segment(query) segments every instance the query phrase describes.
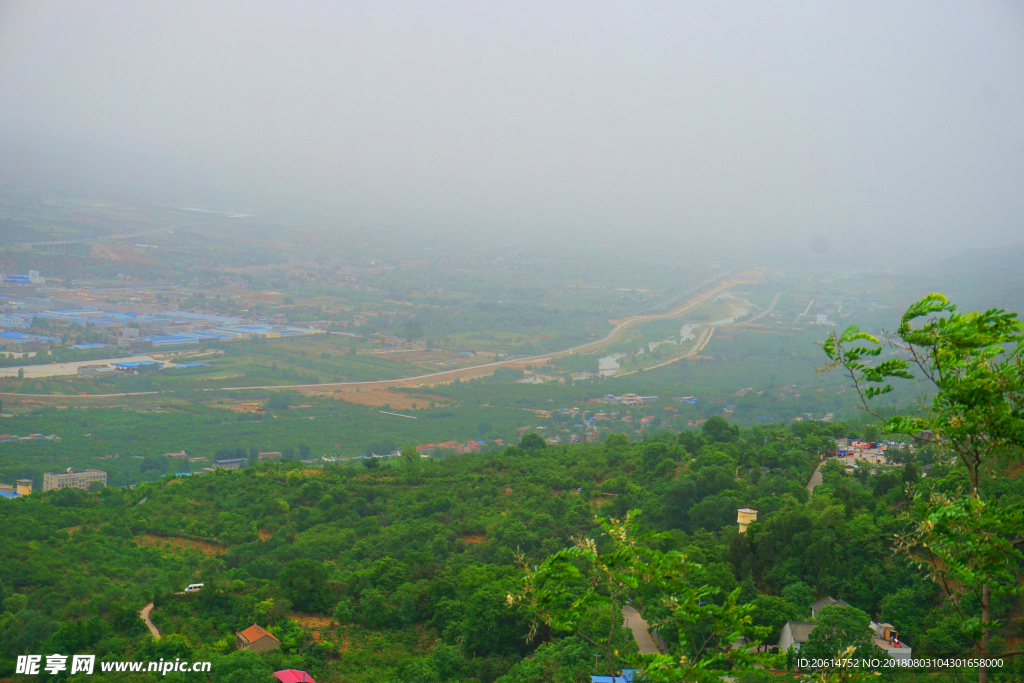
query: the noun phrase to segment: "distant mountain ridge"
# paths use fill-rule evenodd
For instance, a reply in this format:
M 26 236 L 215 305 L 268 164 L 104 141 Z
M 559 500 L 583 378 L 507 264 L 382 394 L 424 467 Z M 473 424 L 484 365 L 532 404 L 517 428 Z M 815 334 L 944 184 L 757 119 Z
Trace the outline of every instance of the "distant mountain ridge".
M 933 265 L 917 269 L 908 274 L 906 285 L 907 289 L 924 293 L 937 291 L 943 293 L 956 303 L 961 310 L 972 310 L 998 308 L 1024 313 L 1024 242 L 1003 247 L 971 250 Z

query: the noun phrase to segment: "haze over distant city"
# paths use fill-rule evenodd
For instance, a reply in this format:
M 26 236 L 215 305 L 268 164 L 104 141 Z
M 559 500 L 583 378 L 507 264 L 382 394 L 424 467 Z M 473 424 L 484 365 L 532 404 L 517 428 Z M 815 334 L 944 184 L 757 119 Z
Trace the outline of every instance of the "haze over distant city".
M 735 245 L 738 250 L 783 241 L 806 244 L 808 252 L 848 254 L 885 245 L 939 255 L 1018 242 L 1024 231 L 1024 7 L 1014 2 L 716 3 L 506 3 L 32 2 L 0 4 L 0 139 L 18 158 L 7 158 L 0 180 L 11 181 L 12 169 L 75 148 L 99 159 L 108 154 L 149 182 L 168 176 L 336 207 L 339 218 L 372 216 L 387 225 L 422 230 L 581 235 Z

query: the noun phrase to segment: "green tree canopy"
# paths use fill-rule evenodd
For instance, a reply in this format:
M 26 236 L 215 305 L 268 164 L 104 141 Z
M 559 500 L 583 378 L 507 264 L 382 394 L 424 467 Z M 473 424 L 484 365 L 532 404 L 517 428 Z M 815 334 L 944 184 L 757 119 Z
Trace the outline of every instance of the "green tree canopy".
M 278 582 L 285 597 L 291 601 L 297 609 L 313 612 L 329 612 L 331 604 L 326 586 L 328 577 L 327 571 L 321 563 L 311 559 L 297 559 L 288 563 L 278 576 Z
M 1020 457 L 1024 451 L 1024 357 L 1021 352 L 1024 327 L 1015 314 L 996 309 L 963 314 L 942 294 L 932 293 L 907 308 L 896 333 L 886 340 L 897 352 L 881 361 L 882 341 L 852 325 L 840 334 L 834 331 L 822 345 L 831 362 L 826 368 L 843 367 L 861 396 L 864 409 L 881 420 L 886 433 L 909 434 L 965 467 L 969 484 L 967 495 L 918 491 L 909 518 L 910 530 L 900 536 L 897 549 L 942 586 L 964 621 L 964 630 L 973 639 L 983 659 L 990 653 L 990 633 L 1003 622 L 993 617 L 992 595 L 1020 595 L 1024 590 L 1014 569 L 1024 558 L 1024 503 L 1016 498 L 982 499 L 979 490 L 980 477 L 1000 460 Z M 893 390 L 892 380 L 916 380 L 929 384 L 933 393 L 916 414 L 883 417 L 871 409 L 870 401 Z M 980 613 L 971 616 L 961 605 L 966 595 L 980 604 Z M 979 667 L 979 683 L 987 681 L 987 668 Z
M 808 635 L 807 641 L 801 649 L 801 654 L 809 658 L 832 659 L 850 647 L 855 648 L 855 657 L 869 657 L 871 653 L 871 641 L 872 635 L 869 616 L 864 612 L 853 607 L 828 606 L 817 612 L 814 627 Z
M 731 425 L 726 419 L 721 416 L 716 415 L 711 417 L 701 425 L 701 430 L 704 437 L 707 441 L 714 443 L 727 443 L 735 441 L 739 438 L 739 434 L 740 428 L 736 425 Z
M 546 442 L 539 434 L 532 432 L 523 436 L 519 444 L 519 447 L 525 450 L 538 449 L 542 449 L 548 447 Z

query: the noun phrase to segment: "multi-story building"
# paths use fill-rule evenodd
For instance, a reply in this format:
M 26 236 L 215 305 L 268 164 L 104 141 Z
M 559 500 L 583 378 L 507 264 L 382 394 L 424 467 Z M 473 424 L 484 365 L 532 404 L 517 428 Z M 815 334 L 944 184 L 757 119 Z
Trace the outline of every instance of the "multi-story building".
M 93 469 L 77 471 L 69 467 L 66 473 L 44 473 L 43 482 L 43 491 L 68 488 L 74 488 L 89 489 L 93 483 L 99 482 L 104 488 L 107 484 L 107 472 Z
M 248 459 L 244 458 L 236 458 L 232 459 L 214 460 L 213 465 L 214 469 L 222 469 L 235 470 L 243 468 L 248 465 Z

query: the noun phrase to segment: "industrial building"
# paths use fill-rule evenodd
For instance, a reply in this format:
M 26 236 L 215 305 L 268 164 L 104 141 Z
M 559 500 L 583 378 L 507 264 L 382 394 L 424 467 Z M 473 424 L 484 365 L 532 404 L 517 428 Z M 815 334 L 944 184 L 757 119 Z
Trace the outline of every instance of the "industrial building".
M 5 484 L 0 484 L 0 499 L 14 499 L 23 496 L 31 495 L 32 491 L 32 480 L 26 479 L 18 479 L 15 487 Z

